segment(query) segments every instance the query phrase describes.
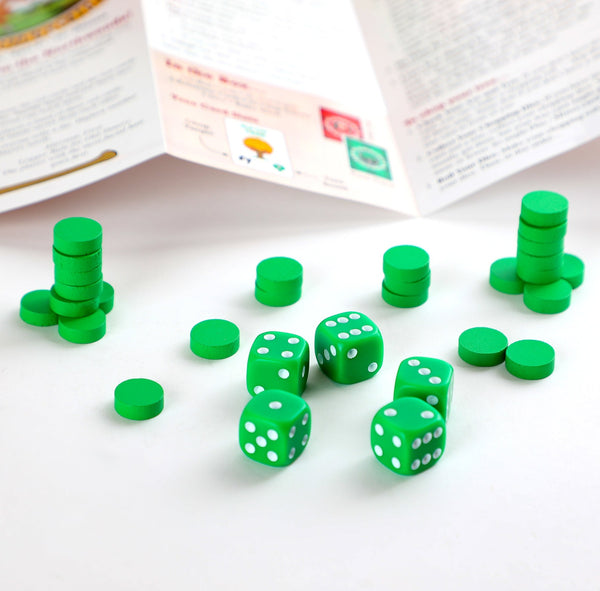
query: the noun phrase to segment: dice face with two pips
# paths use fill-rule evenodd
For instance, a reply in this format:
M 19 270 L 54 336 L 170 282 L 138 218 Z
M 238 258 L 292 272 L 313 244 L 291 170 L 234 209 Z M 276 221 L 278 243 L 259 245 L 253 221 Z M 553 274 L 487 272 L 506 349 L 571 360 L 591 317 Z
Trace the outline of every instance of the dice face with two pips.
M 299 396 L 280 390 L 266 390 L 251 399 L 245 407 L 240 418 L 239 431 L 239 440 L 240 446 L 245 455 L 258 462 L 268 465 L 281 467 L 289 465 L 297 459 L 304 450 L 309 440 L 311 428 L 311 412 L 307 403 Z
M 375 323 L 366 316 L 357 312 L 346 312 L 325 318 L 317 327 L 315 337 L 315 352 L 319 366 L 324 373 L 335 382 L 346 384 L 356 383 L 372 377 L 380 370 L 383 359 L 383 341 L 381 333 Z
M 247 367 L 247 389 L 252 396 L 270 389 L 277 389 L 292 393 L 300 396 L 304 392 L 308 378 L 309 366 L 309 347 L 307 341 L 300 336 L 292 333 L 271 331 L 260 334 L 255 340 L 250 350 Z
M 447 420 L 450 414 L 453 390 L 454 372 L 452 365 L 441 359 L 425 357 L 409 357 L 401 362 L 397 373 L 394 390 L 394 399 L 409 397 L 418 397 L 433 407 L 440 413 L 444 420 Z
M 413 397 L 397 399 L 381 408 L 374 416 L 371 427 L 371 446 L 376 457 L 383 465 L 395 472 L 404 475 L 415 475 L 435 465 L 444 452 L 446 436 L 445 422 L 440 413 L 421 399 Z

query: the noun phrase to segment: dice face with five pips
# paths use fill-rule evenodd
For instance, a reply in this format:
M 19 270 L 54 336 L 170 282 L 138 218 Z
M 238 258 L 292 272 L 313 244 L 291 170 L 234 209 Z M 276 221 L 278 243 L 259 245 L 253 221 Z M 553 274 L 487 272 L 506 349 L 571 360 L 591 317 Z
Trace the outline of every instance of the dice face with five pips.
M 419 398 L 411 397 L 402 397 L 384 406 L 374 416 L 371 426 L 371 447 L 377 459 L 385 466 L 396 473 L 404 475 L 415 475 L 435 465 L 444 452 L 446 436 L 445 420 L 437 410 Z
M 307 341 L 299 335 L 285 332 L 270 331 L 258 335 L 250 350 L 247 367 L 247 389 L 252 396 L 270 389 L 279 389 L 300 396 L 304 392 L 308 378 L 309 366 L 309 347 Z
M 299 396 L 280 390 L 266 390 L 251 399 L 246 405 L 241 415 L 239 427 L 239 445 L 246 456 L 260 463 L 280 467 L 287 466 L 296 460 L 304 450 L 309 440 L 311 428 L 311 412 L 307 403 Z
M 454 371 L 452 365 L 441 359 L 426 357 L 411 357 L 402 361 L 397 372 L 394 390 L 394 399 L 399 399 L 405 397 L 418 397 L 433 407 L 440 413 L 444 420 L 448 420 L 452 400 Z
M 380 370 L 383 359 L 383 341 L 381 333 L 375 323 L 365 315 L 357 312 L 346 312 L 325 318 L 317 327 L 315 337 L 315 353 L 319 366 L 324 373 L 335 382 L 346 384 L 356 383 L 372 377 Z

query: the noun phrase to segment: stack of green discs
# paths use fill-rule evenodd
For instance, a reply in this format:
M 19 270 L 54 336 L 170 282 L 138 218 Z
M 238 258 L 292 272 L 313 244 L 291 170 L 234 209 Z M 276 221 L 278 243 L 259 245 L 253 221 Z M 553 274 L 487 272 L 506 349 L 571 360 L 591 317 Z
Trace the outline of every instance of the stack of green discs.
M 39 326 L 46 326 L 58 324 L 58 331 L 61 337 L 73 343 L 90 343 L 101 339 L 106 331 L 106 314 L 112 309 L 114 300 L 114 290 L 110 284 L 103 281 L 102 266 L 102 227 L 97 221 L 87 218 L 74 217 L 61 220 L 54 226 L 53 260 L 54 264 L 54 284 L 50 290 L 39 290 L 26 294 L 21 301 L 20 315 L 25 322 Z
M 257 273 L 255 285 L 255 298 L 262 304 L 279 307 L 291 305 L 300 299 L 302 290 L 303 272 L 302 265 L 294 259 L 286 257 L 273 257 L 261 261 L 257 266 Z
M 431 274 L 429 266 L 429 254 L 420 247 L 409 245 L 401 245 L 390 248 L 384 253 L 383 262 L 384 279 L 382 285 L 382 298 L 389 304 L 396 307 L 407 308 L 419 306 L 426 302 L 428 298 L 428 292 L 431 280 Z
M 568 201 L 564 196 L 550 191 L 535 191 L 525 195 L 522 200 L 517 243 L 517 256 L 495 260 L 490 269 L 490 285 L 500 292 L 514 294 L 523 294 L 525 304 L 529 309 L 541 313 L 557 313 L 566 310 L 570 306 L 571 291 L 583 282 L 584 268 L 583 262 L 577 257 L 564 252 L 564 243 L 567 227 Z

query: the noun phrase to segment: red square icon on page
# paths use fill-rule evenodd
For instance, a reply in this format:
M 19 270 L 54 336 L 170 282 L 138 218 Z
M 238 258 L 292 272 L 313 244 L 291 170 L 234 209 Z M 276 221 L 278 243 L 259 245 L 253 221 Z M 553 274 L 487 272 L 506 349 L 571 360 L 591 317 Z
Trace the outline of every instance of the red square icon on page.
M 357 118 L 330 110 L 321 107 L 321 114 L 323 131 L 324 137 L 342 142 L 345 136 L 360 138 L 363 139 L 362 130 L 360 122 Z

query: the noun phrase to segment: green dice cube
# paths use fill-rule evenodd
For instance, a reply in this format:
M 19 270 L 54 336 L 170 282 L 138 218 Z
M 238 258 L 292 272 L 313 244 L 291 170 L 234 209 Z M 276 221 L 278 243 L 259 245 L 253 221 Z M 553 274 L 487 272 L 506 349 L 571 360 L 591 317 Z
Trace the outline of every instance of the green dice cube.
M 421 399 L 413 397 L 402 397 L 384 406 L 374 416 L 371 427 L 371 447 L 377 459 L 385 466 L 396 473 L 404 475 L 415 475 L 434 466 L 445 451 L 446 429 L 444 420 L 439 412 Z
M 345 384 L 357 383 L 372 377 L 378 372 L 381 367 L 383 359 L 383 341 L 381 333 L 376 324 L 365 315 L 357 312 L 346 312 L 325 318 L 317 327 L 315 337 L 315 354 L 320 368 L 329 378 L 338 383 Z
M 309 366 L 309 346 L 306 340 L 300 336 L 292 333 L 271 331 L 258 335 L 251 347 L 248 360 L 246 382 L 248 391 L 252 395 L 258 394 L 266 390 L 275 389 L 283 390 L 299 396 L 304 392 L 308 378 Z
M 416 397 L 422 399 L 440 412 L 445 421 L 449 419 L 452 399 L 454 376 L 454 371 L 452 365 L 441 359 L 426 357 L 409 357 L 401 362 L 397 373 L 394 390 L 394 399 L 405 397 Z
M 267 465 L 281 467 L 289 465 L 297 459 L 304 450 L 309 440 L 311 428 L 311 412 L 307 403 L 297 395 L 280 390 L 266 390 L 251 399 L 246 405 L 241 415 L 239 427 L 239 440 L 240 446 L 245 455 L 253 460 Z

